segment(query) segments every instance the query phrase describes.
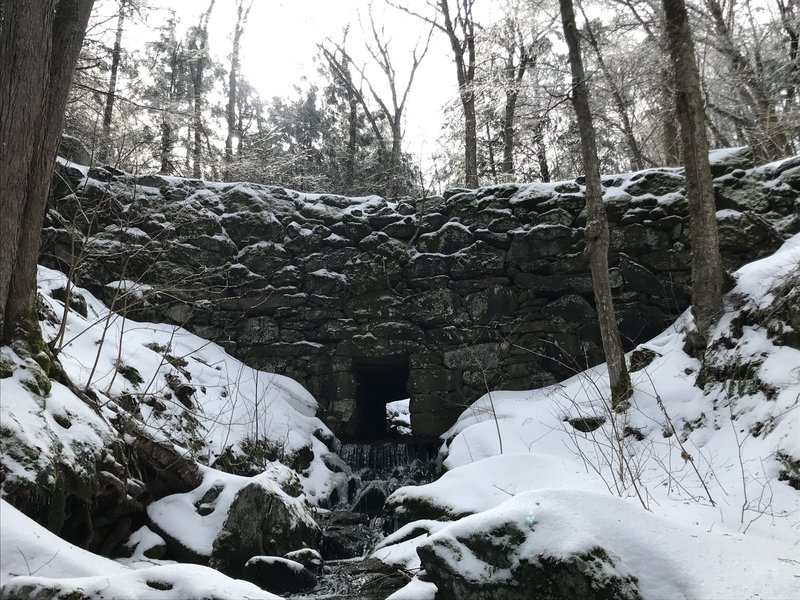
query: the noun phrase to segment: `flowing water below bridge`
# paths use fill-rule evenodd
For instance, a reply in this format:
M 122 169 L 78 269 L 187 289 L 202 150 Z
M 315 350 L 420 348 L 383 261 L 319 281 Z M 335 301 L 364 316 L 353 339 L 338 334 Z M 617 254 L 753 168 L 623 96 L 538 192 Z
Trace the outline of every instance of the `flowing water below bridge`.
M 295 600 L 383 600 L 406 583 L 409 577 L 366 557 L 376 543 L 395 527 L 383 511 L 384 500 L 395 490 L 405 485 L 421 485 L 434 480 L 440 474 L 436 459 L 441 441 L 397 439 L 362 443 L 342 444 L 339 455 L 353 472 L 354 484 L 349 499 L 334 510 L 321 512 L 318 519 L 323 532 L 321 552 L 325 563 L 314 590 L 288 596 Z

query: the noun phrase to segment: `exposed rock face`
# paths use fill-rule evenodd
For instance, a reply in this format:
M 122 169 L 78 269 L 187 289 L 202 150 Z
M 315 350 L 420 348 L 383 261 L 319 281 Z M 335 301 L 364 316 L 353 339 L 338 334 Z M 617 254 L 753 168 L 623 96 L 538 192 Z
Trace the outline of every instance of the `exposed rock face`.
M 62 167 L 45 237 L 44 262 L 63 268 L 69 260 L 69 225 L 75 223 L 88 237 L 90 256 L 78 273 L 79 284 L 97 292 L 116 279 L 141 280 L 153 288 L 134 309 L 151 319 L 169 319 L 213 340 L 254 366 L 299 380 L 320 401 L 322 418 L 343 439 L 362 435 L 366 408 L 360 405 L 356 364 L 365 360 L 408 361 L 413 434 L 423 437 L 441 434 L 466 405 L 490 388 L 525 389 L 556 381 L 603 359 L 583 234 L 585 219 L 583 188 L 577 181 L 552 184 L 506 184 L 474 190 L 454 190 L 442 196 L 392 202 L 376 197 L 353 199 L 327 195 L 304 195 L 277 187 L 239 183 L 223 184 L 154 176 L 118 175 L 102 168 Z M 611 278 L 622 334 L 629 347 L 656 334 L 688 306 L 690 285 L 687 210 L 681 170 L 661 169 L 604 179 L 604 187 L 611 232 Z M 721 241 L 725 263 L 732 268 L 774 251 L 786 234 L 800 230 L 800 158 L 772 167 L 741 170 L 742 152 L 715 166 Z M 86 215 L 96 214 L 97 224 L 91 225 Z
M 257 484 L 250 484 L 239 491 L 231 506 L 222 529 L 214 541 L 209 565 L 226 573 L 239 575 L 249 559 L 267 553 L 282 554 L 307 547 L 315 547 L 318 542 L 319 534 L 318 530 L 295 518 L 285 504 L 276 496 Z

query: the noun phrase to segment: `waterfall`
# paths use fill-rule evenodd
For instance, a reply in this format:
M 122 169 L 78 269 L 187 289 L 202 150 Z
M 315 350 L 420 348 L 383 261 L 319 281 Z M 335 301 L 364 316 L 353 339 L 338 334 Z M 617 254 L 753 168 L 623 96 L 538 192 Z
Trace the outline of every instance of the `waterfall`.
M 368 443 L 349 443 L 343 444 L 339 452 L 340 457 L 350 466 L 354 473 L 374 472 L 378 477 L 383 476 L 390 477 L 396 470 L 408 469 L 414 466 L 415 461 L 427 465 L 435 463 L 438 453 L 440 442 L 400 441 L 379 441 Z
M 394 490 L 406 485 L 418 485 L 427 483 L 436 478 L 439 470 L 436 463 L 440 444 L 439 440 L 429 441 L 384 440 L 365 443 L 347 443 L 342 445 L 339 451 L 340 458 L 350 467 L 358 482 L 349 500 L 349 510 L 376 515 L 382 510 L 384 501 Z

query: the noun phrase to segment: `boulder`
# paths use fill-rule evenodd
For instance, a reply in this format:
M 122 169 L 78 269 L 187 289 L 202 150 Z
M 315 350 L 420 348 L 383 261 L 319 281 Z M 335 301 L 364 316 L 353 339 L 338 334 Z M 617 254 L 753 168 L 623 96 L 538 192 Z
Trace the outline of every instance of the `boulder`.
M 60 141 L 58 151 L 58 155 L 70 162 L 81 165 L 89 165 L 91 161 L 91 155 L 89 151 L 79 139 L 65 134 L 63 134 Z
M 301 563 L 285 558 L 270 556 L 254 556 L 245 563 L 242 575 L 244 579 L 258 585 L 262 588 L 274 593 L 293 593 L 311 589 L 316 585 L 316 576 Z
M 322 575 L 324 564 L 321 554 L 317 550 L 309 548 L 304 548 L 302 549 L 293 551 L 286 554 L 284 558 L 294 561 L 302 565 L 316 576 Z
M 635 174 L 631 179 L 625 190 L 630 196 L 642 196 L 648 194 L 659 196 L 680 190 L 684 184 L 684 179 L 682 175 L 675 172 L 675 170 L 652 170 Z
M 335 511 L 327 515 L 327 522 L 323 522 L 322 539 L 320 547 L 321 555 L 324 560 L 331 560 L 348 559 L 362 557 L 368 548 L 372 545 L 375 532 L 369 525 L 369 519 L 367 515 L 342 511 Z
M 475 241 L 474 236 L 467 227 L 455 221 L 451 221 L 442 226 L 437 232 L 420 235 L 417 241 L 417 249 L 421 252 L 428 253 L 449 254 L 453 254 L 469 246 Z
M 240 248 L 263 241 L 268 241 L 278 243 L 282 242 L 284 237 L 284 228 L 273 213 L 265 212 L 255 212 L 244 211 L 240 212 L 223 214 L 220 218 L 220 222 L 230 237 Z
M 735 148 L 725 148 L 711 151 L 709 155 L 709 160 L 712 176 L 717 177 L 727 174 L 739 169 L 751 169 L 754 165 L 754 156 L 751 148 L 744 146 Z
M 316 546 L 319 538 L 319 530 L 315 525 L 298 516 L 277 494 L 256 483 L 252 483 L 244 487 L 236 494 L 221 530 L 213 542 L 209 565 L 222 571 L 233 575 L 240 573 L 248 559 L 254 556 L 271 555 L 281 555 L 299 548 Z
M 545 598 L 549 600 L 641 600 L 637 569 L 647 568 L 653 558 L 640 556 L 634 549 L 639 548 L 637 538 L 645 531 L 668 531 L 651 516 L 619 499 L 604 494 L 566 490 L 543 490 L 522 493 L 490 510 L 463 518 L 434 532 L 416 549 L 424 570 L 437 587 L 437 600 L 456 600 L 466 598 L 477 600 L 527 600 L 531 598 Z M 673 570 L 674 566 L 668 555 L 658 562 L 664 572 L 641 574 L 658 580 L 671 597 L 684 597 L 686 593 Z M 618 532 L 621 521 L 628 525 L 624 532 Z

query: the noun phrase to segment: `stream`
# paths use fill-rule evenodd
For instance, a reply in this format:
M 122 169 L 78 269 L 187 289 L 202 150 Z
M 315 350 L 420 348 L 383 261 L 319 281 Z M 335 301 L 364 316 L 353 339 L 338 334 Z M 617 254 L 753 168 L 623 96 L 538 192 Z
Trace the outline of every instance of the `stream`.
M 440 441 L 385 440 L 368 443 L 350 443 L 342 445 L 338 455 L 350 466 L 356 481 L 351 497 L 333 510 L 320 512 L 318 520 L 323 532 L 321 551 L 324 562 L 323 572 L 317 576 L 317 586 L 313 590 L 286 596 L 296 600 L 383 600 L 408 582 L 407 577 L 375 560 L 366 558 L 376 543 L 395 528 L 382 511 L 385 500 L 394 490 L 406 485 L 420 485 L 435 480 L 439 473 L 436 461 Z

